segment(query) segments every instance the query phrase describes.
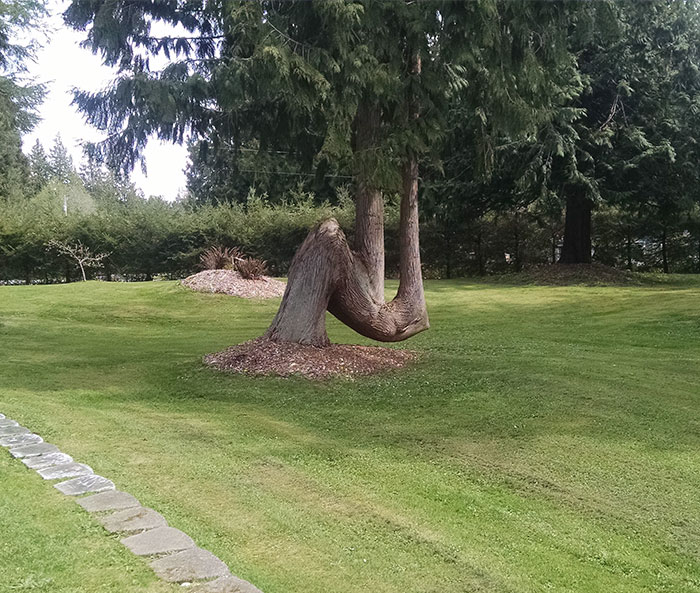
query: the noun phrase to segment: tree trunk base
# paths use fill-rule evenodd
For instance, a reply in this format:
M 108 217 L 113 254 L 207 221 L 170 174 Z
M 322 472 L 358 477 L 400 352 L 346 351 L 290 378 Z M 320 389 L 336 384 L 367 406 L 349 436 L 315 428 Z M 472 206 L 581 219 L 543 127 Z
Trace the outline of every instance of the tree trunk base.
M 326 334 L 325 321 L 326 310 L 363 336 L 382 342 L 394 342 L 404 340 L 430 327 L 421 285 L 410 290 L 400 288 L 396 298 L 387 303 L 377 297 L 370 266 L 350 249 L 345 236 L 336 220 L 330 219 L 323 222 L 309 234 L 295 256 L 289 271 L 288 284 L 278 312 L 264 337 L 275 342 L 290 342 L 319 347 L 329 346 L 330 342 Z

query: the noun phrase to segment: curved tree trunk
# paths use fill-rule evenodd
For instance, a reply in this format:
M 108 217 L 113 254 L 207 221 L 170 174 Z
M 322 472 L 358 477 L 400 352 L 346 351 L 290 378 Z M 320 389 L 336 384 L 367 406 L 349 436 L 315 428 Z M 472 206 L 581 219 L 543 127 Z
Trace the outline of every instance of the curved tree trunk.
M 376 106 L 364 101 L 359 106 L 354 128 L 354 148 L 358 165 L 356 173 L 357 180 L 355 250 L 351 249 L 337 221 L 332 218 L 319 224 L 307 237 L 292 261 L 288 278 L 288 284 L 279 309 L 264 337 L 274 341 L 288 341 L 317 346 L 329 345 L 325 327 L 326 309 L 342 322 L 364 336 L 383 342 L 401 341 L 429 327 L 423 289 L 419 247 L 418 191 L 418 164 L 414 155 L 409 154 L 402 170 L 403 190 L 400 211 L 400 283 L 396 297 L 390 302 L 384 301 L 384 244 L 383 199 L 381 191 L 374 186 L 368 174 L 364 156 L 377 149 L 377 135 L 381 122 L 381 114 Z M 413 73 L 420 74 L 420 60 L 416 55 L 413 60 Z M 418 117 L 412 103 L 409 108 L 409 117 Z
M 592 201 L 587 197 L 585 185 L 569 185 L 565 187 L 566 197 L 566 206 L 564 240 L 559 263 L 572 264 L 591 264 L 591 229 Z
M 404 193 L 401 204 L 400 225 L 400 283 L 396 297 L 388 303 L 383 299 L 383 274 L 381 278 L 382 294 L 377 291 L 379 280 L 375 270 L 366 264 L 366 255 L 351 250 L 343 232 L 335 219 L 325 220 L 309 234 L 295 256 L 289 271 L 288 284 L 279 309 L 265 336 L 274 341 L 289 341 L 322 347 L 329 344 L 325 326 L 325 310 L 329 311 L 341 321 L 362 335 L 383 342 L 401 341 L 429 327 L 423 289 L 419 250 L 417 189 L 418 175 L 417 163 L 413 160 L 406 164 L 404 171 Z

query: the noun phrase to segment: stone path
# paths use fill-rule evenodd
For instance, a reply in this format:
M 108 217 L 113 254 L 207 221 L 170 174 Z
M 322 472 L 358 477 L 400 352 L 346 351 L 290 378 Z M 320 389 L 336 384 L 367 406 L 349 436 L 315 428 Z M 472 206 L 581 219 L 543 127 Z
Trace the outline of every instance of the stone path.
M 141 505 L 137 499 L 128 493 L 117 491 L 113 482 L 94 473 L 89 466 L 74 461 L 72 457 L 62 452 L 54 445 L 44 442 L 42 438 L 13 420 L 0 413 L 0 446 L 7 448 L 12 456 L 21 460 L 28 468 L 33 469 L 45 480 L 65 480 L 53 486 L 67 496 L 75 497 L 77 503 L 103 525 L 108 532 L 124 534 L 120 542 L 136 555 L 150 558 L 150 565 L 158 577 L 168 582 L 184 584 L 193 593 L 263 593 L 251 584 L 231 574 L 228 567 L 215 555 L 196 546 L 194 540 L 180 530 L 168 526 L 165 518 L 154 510 Z

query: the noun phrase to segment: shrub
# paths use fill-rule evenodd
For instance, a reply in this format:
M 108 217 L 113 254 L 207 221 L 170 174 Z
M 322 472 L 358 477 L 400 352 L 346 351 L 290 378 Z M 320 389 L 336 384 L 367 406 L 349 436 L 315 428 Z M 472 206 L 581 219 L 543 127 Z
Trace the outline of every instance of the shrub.
M 233 269 L 236 265 L 236 260 L 242 258 L 243 254 L 241 250 L 237 247 L 232 248 L 219 246 L 212 246 L 205 250 L 200 257 L 200 264 L 202 268 L 206 270 L 227 269 Z
M 266 261 L 256 258 L 244 257 L 237 257 L 235 260 L 235 267 L 244 279 L 258 279 L 268 274 L 267 263 Z

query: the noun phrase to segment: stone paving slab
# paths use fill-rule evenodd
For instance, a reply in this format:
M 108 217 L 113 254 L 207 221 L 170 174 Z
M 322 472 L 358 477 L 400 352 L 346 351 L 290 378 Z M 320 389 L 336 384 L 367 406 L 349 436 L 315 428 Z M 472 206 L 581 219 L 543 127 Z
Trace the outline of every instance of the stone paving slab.
M 127 547 L 133 553 L 140 556 L 157 555 L 181 551 L 196 547 L 194 540 L 180 530 L 170 527 L 161 527 L 122 539 L 121 543 Z
M 20 426 L 9 426 L 7 427 L 0 427 L 0 437 L 10 436 L 24 434 L 30 434 L 30 430 L 24 427 Z
M 210 552 L 199 548 L 193 548 L 154 560 L 150 565 L 158 577 L 169 582 L 189 582 L 197 580 L 210 579 L 230 575 L 228 567 L 217 557 Z
M 80 506 L 90 513 L 108 511 L 121 510 L 136 507 L 140 507 L 139 501 L 130 494 L 114 490 L 110 490 L 75 500 Z
M 147 530 L 167 526 L 167 523 L 163 516 L 151 509 L 146 507 L 136 507 L 116 512 L 105 517 L 98 518 L 98 520 L 110 533 L 123 532 L 134 532 Z
M 51 466 L 47 468 L 37 470 L 37 472 L 44 480 L 63 479 L 88 475 L 93 474 L 93 469 L 83 463 L 76 463 L 69 463 Z
M 93 474 L 76 478 L 63 482 L 54 485 L 58 490 L 67 495 L 72 496 L 115 489 L 114 483 L 99 475 Z
M 88 465 L 74 462 L 72 457 L 59 451 L 55 445 L 43 442 L 43 438 L 0 413 L 0 446 L 8 447 L 12 456 L 20 459 L 28 467 L 35 470 L 46 480 L 73 478 L 53 486 L 64 494 L 70 496 L 91 495 L 75 499 L 87 512 L 94 513 L 117 511 L 107 516 L 96 516 L 97 520 L 111 533 L 121 532 L 134 535 L 122 538 L 121 543 L 136 555 L 145 556 L 160 556 L 149 564 L 158 577 L 165 581 L 191 586 L 192 593 L 263 593 L 250 583 L 231 574 L 226 564 L 212 553 L 197 547 L 193 539 L 181 531 L 168 526 L 164 517 L 152 509 L 140 506 L 138 500 L 128 493 L 116 491 L 113 482 L 94 473 Z
M 32 469 L 41 469 L 55 465 L 59 465 L 73 462 L 73 458 L 65 453 L 59 452 L 56 452 L 24 458 L 21 460 L 26 466 Z
M 60 452 L 57 446 L 47 443 L 39 443 L 35 444 L 25 445 L 10 449 L 10 453 L 13 457 L 20 458 L 36 456 L 51 453 L 55 453 Z
M 250 583 L 233 575 L 228 575 L 206 583 L 201 585 L 196 585 L 189 590 L 193 593 L 262 593 L 262 591 Z
M 43 438 L 36 434 L 28 433 L 30 434 L 22 434 L 10 436 L 0 437 L 0 446 L 13 448 L 24 445 L 35 444 L 43 442 Z

